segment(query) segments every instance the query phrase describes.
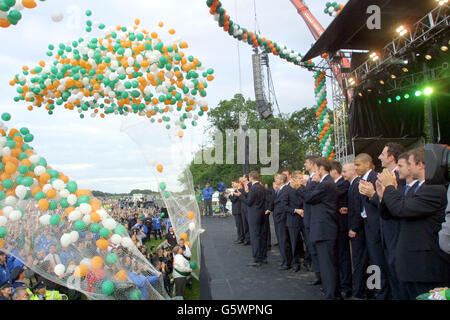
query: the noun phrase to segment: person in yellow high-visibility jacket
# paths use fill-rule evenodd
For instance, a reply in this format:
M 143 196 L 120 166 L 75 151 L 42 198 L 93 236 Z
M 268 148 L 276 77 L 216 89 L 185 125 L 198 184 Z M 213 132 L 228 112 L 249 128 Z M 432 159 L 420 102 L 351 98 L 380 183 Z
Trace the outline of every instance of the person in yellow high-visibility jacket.
M 32 288 L 33 292 L 29 289 L 27 289 L 27 291 L 30 295 L 30 300 L 68 300 L 67 296 L 65 294 L 61 294 L 59 291 L 53 290 L 47 290 L 45 282 L 41 280 Z

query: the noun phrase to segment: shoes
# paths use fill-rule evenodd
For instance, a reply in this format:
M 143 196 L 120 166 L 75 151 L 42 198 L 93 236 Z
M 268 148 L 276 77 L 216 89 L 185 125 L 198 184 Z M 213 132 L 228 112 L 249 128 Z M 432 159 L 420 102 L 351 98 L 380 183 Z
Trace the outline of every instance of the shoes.
M 278 245 L 280 244 L 276 243 L 272 246 L 280 246 Z
M 241 240 L 237 240 L 233 242 L 236 244 L 241 244 L 245 242 Z
M 261 263 L 254 262 L 252 263 L 247 264 L 247 266 L 256 267 L 260 267 L 261 265 Z
M 293 272 L 297 272 L 300 271 L 301 268 L 300 265 L 298 265 L 293 268 Z
M 341 296 L 344 298 L 348 299 L 352 297 L 352 292 L 341 292 Z
M 281 271 L 287 270 L 292 268 L 292 266 L 281 266 L 277 269 Z
M 315 286 L 316 285 L 320 285 L 321 283 L 321 281 L 316 279 L 316 280 L 309 282 L 308 285 Z
M 250 243 L 251 242 L 247 241 L 242 244 L 245 246 L 250 245 Z

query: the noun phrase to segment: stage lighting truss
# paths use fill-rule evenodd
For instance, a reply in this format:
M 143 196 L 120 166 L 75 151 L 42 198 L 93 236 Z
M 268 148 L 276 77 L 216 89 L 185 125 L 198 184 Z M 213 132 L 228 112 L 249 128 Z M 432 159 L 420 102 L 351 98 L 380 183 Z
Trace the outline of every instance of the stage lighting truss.
M 374 62 L 378 61 L 380 57 L 378 53 L 376 52 L 372 52 L 369 56 L 372 61 Z
M 353 79 L 353 83 L 362 83 L 376 73 L 386 69 L 388 64 L 402 56 L 406 53 L 420 47 L 428 42 L 432 39 L 437 37 L 448 29 L 450 21 L 449 11 L 450 7 L 447 3 L 437 6 L 410 28 L 408 35 L 399 36 L 405 30 L 409 30 L 405 26 L 397 28 L 398 36 L 383 48 L 377 52 L 378 58 L 375 63 L 371 56 L 363 63 L 349 74 L 347 79 Z M 440 45 L 439 49 L 445 52 L 448 48 L 448 39 L 447 42 Z M 432 53 L 424 52 L 424 54 L 429 54 L 433 59 Z M 397 79 L 399 74 L 395 74 Z

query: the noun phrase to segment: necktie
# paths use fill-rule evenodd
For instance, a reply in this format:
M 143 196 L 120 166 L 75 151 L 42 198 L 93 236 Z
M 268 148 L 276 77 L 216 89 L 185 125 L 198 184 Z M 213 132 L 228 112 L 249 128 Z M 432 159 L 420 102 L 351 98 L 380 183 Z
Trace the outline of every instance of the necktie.
M 406 185 L 406 187 L 404 193 L 405 198 L 406 197 L 408 193 L 411 188 L 411 186 L 410 185 Z
M 416 193 L 420 187 L 421 186 L 420 183 L 417 183 L 417 185 L 414 190 L 414 193 Z

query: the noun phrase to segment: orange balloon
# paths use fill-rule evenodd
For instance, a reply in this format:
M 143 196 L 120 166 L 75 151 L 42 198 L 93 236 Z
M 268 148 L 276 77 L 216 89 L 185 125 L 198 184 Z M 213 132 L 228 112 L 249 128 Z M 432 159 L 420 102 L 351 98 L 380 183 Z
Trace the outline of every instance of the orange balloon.
M 99 214 L 97 212 L 93 211 L 92 213 L 91 211 L 90 217 L 91 221 L 95 223 L 96 223 L 101 220 L 99 219 L 101 218 Z
M 102 250 L 104 250 L 108 248 L 108 244 L 109 244 L 107 240 L 102 238 L 100 240 L 99 238 L 96 242 L 97 247 L 101 249 Z
M 195 215 L 193 211 L 189 211 L 187 215 L 187 216 L 189 220 L 193 220 Z
M 103 261 L 101 257 L 100 256 L 96 256 L 91 259 L 91 266 L 92 270 L 96 270 L 101 268 L 103 265 Z
M 178 131 L 178 136 L 180 139 L 183 138 L 184 134 L 185 133 L 181 130 Z
M 90 200 L 90 204 L 93 210 L 95 210 L 95 211 L 100 209 L 101 208 L 101 204 L 100 200 L 96 199 L 98 198 L 94 198 Z
M 38 207 L 42 210 L 47 210 L 49 207 L 49 201 L 47 199 L 43 198 L 38 201 Z
M 157 171 L 161 173 L 163 170 L 163 166 L 160 164 L 158 164 L 156 168 L 157 168 Z
M 68 207 L 69 208 L 66 208 L 65 213 L 67 216 L 71 213 L 70 212 L 74 211 L 76 209 L 73 207 Z
M 82 264 L 75 267 L 74 272 L 74 276 L 78 278 L 82 278 L 82 277 L 86 276 L 87 273 L 89 269 L 87 265 L 83 264 Z
M 35 8 L 37 5 L 34 0 L 22 0 L 22 5 L 26 8 Z
M 4 171 L 9 174 L 14 174 L 16 172 L 17 168 L 13 163 L 9 162 L 8 161 L 5 165 Z
M 189 241 L 185 241 L 185 243 L 190 249 L 191 247 L 191 243 Z
M 91 196 L 91 191 L 87 189 L 78 189 L 75 193 L 77 197 L 86 196 Z
M 46 197 L 50 199 L 56 197 L 56 190 L 52 188 L 53 189 L 49 189 L 46 193 Z
M 0 18 L 0 27 L 5 28 L 9 27 L 11 24 L 11 23 L 8 19 L 4 18 Z
M 36 187 L 32 189 L 31 193 L 33 197 L 35 196 L 37 192 L 41 192 L 43 190 L 39 187 Z
M 4 241 L 1 237 L 0 239 L 0 248 L 3 248 L 4 246 Z
M 186 241 L 188 236 L 187 235 L 186 233 L 181 233 L 180 236 L 180 238 L 185 240 Z
M 127 280 L 127 274 L 125 270 L 121 270 L 115 274 L 115 279 L 119 281 L 126 282 Z
M 42 184 L 46 184 L 47 182 L 51 177 L 49 173 L 47 172 L 45 172 L 41 174 L 39 178 L 39 180 Z

